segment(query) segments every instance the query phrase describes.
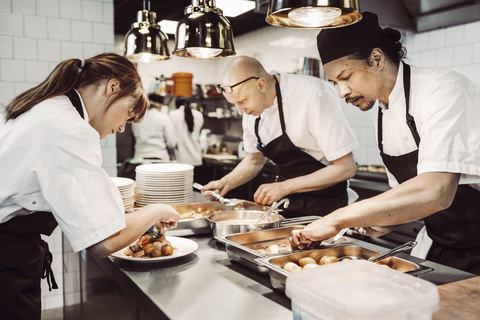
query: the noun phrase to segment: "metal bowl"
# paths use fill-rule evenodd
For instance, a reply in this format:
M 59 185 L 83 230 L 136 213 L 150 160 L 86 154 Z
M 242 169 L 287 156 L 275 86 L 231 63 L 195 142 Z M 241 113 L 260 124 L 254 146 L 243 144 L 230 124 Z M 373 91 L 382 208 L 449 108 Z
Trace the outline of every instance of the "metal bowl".
M 284 217 L 279 214 L 275 213 L 270 214 L 257 224 L 253 223 L 264 214 L 264 211 L 250 210 L 239 210 L 237 211 L 220 212 L 212 214 L 207 217 L 211 229 L 214 236 L 225 236 L 231 234 L 275 228 L 279 227 L 284 219 Z

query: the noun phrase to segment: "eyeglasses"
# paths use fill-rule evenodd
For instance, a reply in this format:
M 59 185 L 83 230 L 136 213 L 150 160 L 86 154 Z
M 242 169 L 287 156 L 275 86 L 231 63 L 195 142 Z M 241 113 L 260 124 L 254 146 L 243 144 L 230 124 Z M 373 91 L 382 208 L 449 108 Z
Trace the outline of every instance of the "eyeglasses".
M 233 92 L 233 88 L 249 80 L 254 79 L 259 79 L 259 77 L 256 77 L 252 76 L 242 81 L 230 86 L 223 86 L 218 85 L 215 87 L 218 93 L 223 93 L 221 92 L 229 93 Z

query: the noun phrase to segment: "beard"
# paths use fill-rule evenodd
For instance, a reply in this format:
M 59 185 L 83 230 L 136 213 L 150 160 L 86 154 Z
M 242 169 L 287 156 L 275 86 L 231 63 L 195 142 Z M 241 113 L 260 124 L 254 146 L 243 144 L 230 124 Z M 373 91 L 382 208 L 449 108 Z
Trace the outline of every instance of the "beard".
M 367 111 L 371 109 L 375 104 L 375 100 L 368 100 L 367 99 L 366 104 L 361 104 L 357 106 L 361 111 Z M 348 103 L 352 104 L 365 97 L 361 96 L 357 96 L 359 97 L 347 97 L 345 100 L 346 103 Z

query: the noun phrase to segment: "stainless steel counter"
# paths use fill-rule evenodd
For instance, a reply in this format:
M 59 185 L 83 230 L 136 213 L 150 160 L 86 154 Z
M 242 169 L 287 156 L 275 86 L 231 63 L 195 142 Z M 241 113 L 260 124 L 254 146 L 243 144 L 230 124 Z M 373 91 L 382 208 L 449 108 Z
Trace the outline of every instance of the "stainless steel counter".
M 96 259 L 98 263 L 118 284 L 144 313 L 152 319 L 200 319 L 230 319 L 234 320 L 273 319 L 291 319 L 290 301 L 283 293 L 275 292 L 270 285 L 269 277 L 255 272 L 238 264 L 232 264 L 228 258 L 223 245 L 214 240 L 211 235 L 189 237 L 198 243 L 199 247 L 195 253 L 173 260 L 152 264 L 136 264 L 114 258 Z
M 134 302 L 138 310 L 137 314 L 142 313 L 152 319 L 173 319 L 177 320 L 190 319 L 230 319 L 234 320 L 277 319 L 292 319 L 292 313 L 290 309 L 290 301 L 283 293 L 272 288 L 269 277 L 256 272 L 239 264 L 230 261 L 227 257 L 224 246 L 208 235 L 189 237 L 200 245 L 195 253 L 173 260 L 152 264 L 139 264 L 113 258 L 95 260 Z M 398 255 L 434 269 L 435 270 L 418 276 L 438 285 L 474 277 L 475 275 L 405 255 Z M 385 251 L 385 249 L 371 244 L 364 244 L 376 250 Z
M 214 240 L 211 234 L 187 237 L 198 243 L 198 249 L 192 254 L 172 260 L 150 264 L 141 264 L 113 258 L 101 259 L 94 259 L 131 299 L 136 306 L 135 319 L 147 319 L 201 320 L 222 319 L 237 320 L 292 319 L 290 300 L 283 293 L 272 288 L 269 277 L 229 260 L 224 245 Z M 433 271 L 417 276 L 438 285 L 474 277 L 475 275 L 403 254 L 398 256 L 434 269 Z M 360 243 L 373 250 L 384 252 L 385 248 L 359 240 Z M 198 193 L 194 192 L 194 202 L 201 202 L 206 200 Z

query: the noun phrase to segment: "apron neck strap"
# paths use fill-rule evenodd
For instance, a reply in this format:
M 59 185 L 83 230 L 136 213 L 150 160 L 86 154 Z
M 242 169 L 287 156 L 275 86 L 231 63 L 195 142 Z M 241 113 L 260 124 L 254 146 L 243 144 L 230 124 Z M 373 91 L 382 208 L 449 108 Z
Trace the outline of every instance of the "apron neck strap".
M 403 67 L 403 77 L 404 91 L 406 107 L 406 122 L 411 132 L 417 146 L 418 148 L 420 141 L 420 137 L 416 128 L 414 118 L 409 112 L 410 98 L 411 76 L 411 69 L 409 65 L 403 62 L 402 61 Z M 377 140 L 379 150 L 383 153 L 383 113 L 379 105 L 378 112 L 378 123 L 377 127 L 378 129 L 377 136 Z
M 82 104 L 79 95 L 74 89 L 72 89 L 65 94 L 69 99 L 72 104 L 83 119 L 85 119 Z
M 277 101 L 278 108 L 279 112 L 280 122 L 281 123 L 282 133 L 285 133 L 286 129 L 285 124 L 283 110 L 283 103 L 282 96 L 280 88 L 279 82 L 276 76 L 274 75 L 275 82 L 275 86 Z
M 282 134 L 285 134 L 286 130 L 283 111 L 283 104 L 281 92 L 279 82 L 276 76 L 274 75 L 275 82 L 275 86 L 277 101 L 278 108 L 279 112 L 280 122 L 282 130 Z M 257 145 L 257 149 L 261 150 L 264 146 L 261 141 L 259 134 L 259 124 L 261 117 L 262 116 L 258 116 L 255 121 L 255 134 L 257 138 L 258 143 Z

